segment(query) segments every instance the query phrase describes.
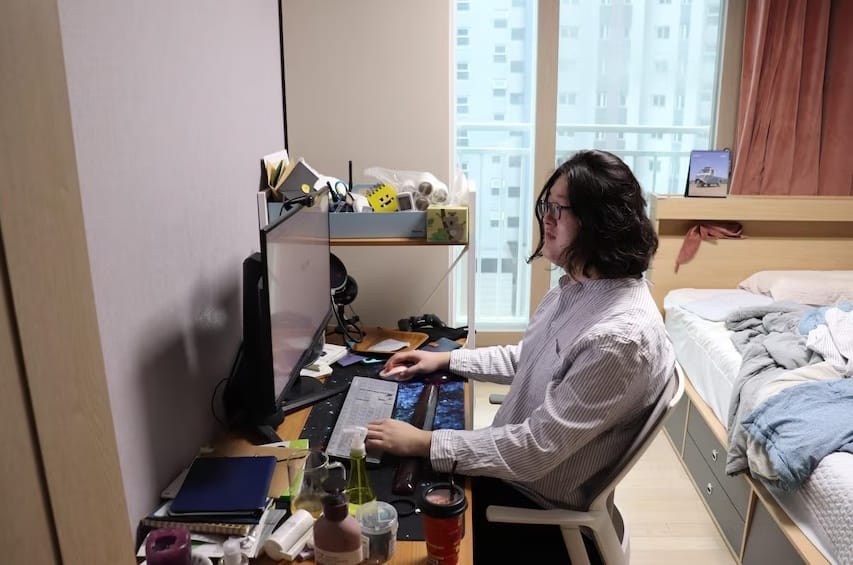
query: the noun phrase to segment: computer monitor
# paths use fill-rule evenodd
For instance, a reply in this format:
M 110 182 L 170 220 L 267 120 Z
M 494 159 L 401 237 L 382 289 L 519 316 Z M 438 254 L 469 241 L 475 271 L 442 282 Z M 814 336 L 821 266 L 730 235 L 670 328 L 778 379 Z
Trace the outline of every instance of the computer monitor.
M 300 376 L 301 368 L 315 360 L 322 350 L 325 330 L 332 314 L 330 280 L 328 194 L 325 190 L 312 195 L 308 202 L 291 206 L 260 231 L 261 253 L 252 255 L 243 262 L 243 345 L 239 361 L 226 389 L 225 401 L 229 422 L 232 427 L 255 429 L 257 440 L 276 441 L 275 429 L 281 422 L 285 413 L 341 391 L 326 389 L 316 379 Z

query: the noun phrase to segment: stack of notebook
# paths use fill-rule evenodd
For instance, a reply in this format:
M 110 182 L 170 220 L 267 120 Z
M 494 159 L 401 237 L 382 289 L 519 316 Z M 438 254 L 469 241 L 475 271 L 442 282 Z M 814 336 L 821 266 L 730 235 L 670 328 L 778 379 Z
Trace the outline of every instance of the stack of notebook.
M 184 527 L 193 532 L 245 536 L 262 521 L 263 516 L 272 503 L 268 493 L 277 459 L 272 456 L 254 457 L 207 457 L 197 458 L 190 467 L 175 499 L 167 502 L 150 515 L 142 520 L 142 525 L 155 528 L 170 527 Z

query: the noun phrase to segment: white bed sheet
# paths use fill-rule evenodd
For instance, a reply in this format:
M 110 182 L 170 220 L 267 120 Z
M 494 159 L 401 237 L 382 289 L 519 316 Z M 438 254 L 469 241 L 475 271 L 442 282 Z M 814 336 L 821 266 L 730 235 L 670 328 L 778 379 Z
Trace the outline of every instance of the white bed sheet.
M 668 293 L 664 299 L 665 324 L 673 344 L 677 358 L 697 392 L 706 402 L 726 428 L 733 385 L 739 371 L 742 359 L 733 344 L 723 322 L 714 322 L 703 319 L 680 307 L 687 302 L 706 298 L 725 291 L 717 289 L 677 289 Z M 808 481 L 796 492 L 780 496 L 774 495 L 780 505 L 803 532 L 827 558 L 833 564 L 853 564 L 853 458 L 853 453 L 833 453 L 819 464 Z

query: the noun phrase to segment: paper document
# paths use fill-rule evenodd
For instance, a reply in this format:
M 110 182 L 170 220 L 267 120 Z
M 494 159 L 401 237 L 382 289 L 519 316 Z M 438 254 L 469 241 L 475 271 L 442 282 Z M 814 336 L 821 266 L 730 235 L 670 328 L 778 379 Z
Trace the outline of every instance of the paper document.
M 389 338 L 379 342 L 370 347 L 370 351 L 381 352 L 393 352 L 410 346 L 411 343 Z

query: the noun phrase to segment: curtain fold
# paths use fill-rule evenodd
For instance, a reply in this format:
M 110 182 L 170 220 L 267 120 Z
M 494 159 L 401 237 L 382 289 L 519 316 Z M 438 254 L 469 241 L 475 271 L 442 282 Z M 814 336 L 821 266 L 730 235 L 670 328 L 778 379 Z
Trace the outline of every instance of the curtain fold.
M 751 0 L 747 6 L 735 160 L 731 192 L 737 194 L 853 195 L 853 159 L 846 158 L 841 152 L 853 142 L 851 92 L 851 41 L 842 28 L 841 22 L 850 22 L 852 3 L 845 0 Z

